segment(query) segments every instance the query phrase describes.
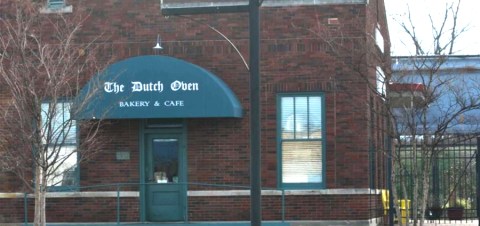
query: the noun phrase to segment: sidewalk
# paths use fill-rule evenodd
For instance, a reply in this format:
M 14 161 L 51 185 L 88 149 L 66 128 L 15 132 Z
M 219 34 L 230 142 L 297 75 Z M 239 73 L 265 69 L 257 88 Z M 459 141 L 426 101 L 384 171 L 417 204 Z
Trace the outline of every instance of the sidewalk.
M 478 226 L 479 224 L 478 220 L 471 220 L 455 221 L 443 220 L 440 220 L 436 221 L 426 221 L 424 224 L 424 226 Z
M 115 223 L 109 222 L 107 223 L 47 223 L 47 226 L 118 226 L 116 225 L 123 226 L 250 226 L 250 222 L 196 222 L 186 223 L 182 222 L 170 223 L 151 223 L 147 222 L 143 223 L 136 222 L 128 223 L 129 222 L 119 224 Z M 291 226 L 287 223 L 277 222 L 262 222 L 262 225 L 267 226 Z M 4 224 L 0 223 L 0 226 L 26 226 L 22 223 L 10 223 Z M 29 223 L 28 226 L 32 226 L 34 224 Z

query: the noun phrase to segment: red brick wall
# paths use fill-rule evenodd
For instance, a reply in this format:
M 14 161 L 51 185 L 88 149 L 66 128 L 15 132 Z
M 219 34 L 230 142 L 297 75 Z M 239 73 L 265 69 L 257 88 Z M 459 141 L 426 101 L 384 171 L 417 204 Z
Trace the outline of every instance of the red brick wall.
M 343 220 L 347 219 L 356 220 L 362 220 L 374 218 L 374 215 L 371 215 L 369 208 L 370 208 L 369 203 L 371 197 L 364 195 L 332 195 L 328 196 L 289 196 L 286 201 L 288 207 L 286 211 L 286 218 L 290 220 L 315 220 L 319 219 L 328 220 Z
M 48 199 L 47 206 L 47 221 L 52 222 L 112 222 L 116 221 L 117 205 L 115 198 L 79 198 L 63 199 L 54 198 Z M 139 202 L 138 198 L 121 198 L 120 207 L 120 220 L 123 222 L 139 221 Z M 33 215 L 30 215 L 31 219 L 33 219 Z
M 376 212 L 381 209 L 377 196 L 361 195 L 323 195 L 313 196 L 310 195 L 306 196 L 286 196 L 285 201 L 285 220 L 343 220 L 347 219 L 352 220 L 362 220 L 371 219 L 378 216 Z M 232 220 L 239 221 L 245 221 L 250 219 L 250 200 L 248 196 L 240 196 L 236 197 L 189 197 L 189 221 L 228 221 Z M 262 199 L 262 220 L 282 220 L 282 203 L 281 196 L 264 196 Z
M 390 41 L 385 9 L 385 4 L 383 0 L 372 0 L 367 8 L 367 32 L 371 33 L 369 41 L 369 45 L 371 45 L 371 53 L 368 62 L 372 76 L 375 74 L 377 66 L 381 67 L 387 77 L 391 74 Z M 378 96 L 372 92 L 369 94 L 371 97 L 371 109 L 373 112 L 369 118 L 370 127 L 372 128 L 370 139 L 372 147 L 375 151 L 371 157 L 375 162 L 375 175 L 375 180 L 374 182 L 375 188 L 384 188 L 386 185 L 386 177 L 385 172 L 387 161 L 387 154 L 388 148 L 386 145 L 386 140 L 389 133 L 384 116 L 385 109 L 383 105 L 383 100 Z M 377 27 L 380 31 L 384 40 L 384 52 L 382 53 L 375 43 L 374 36 Z M 375 82 L 375 78 L 372 78 L 372 82 Z
M 7 198 L 9 199 L 3 198 L 5 199 L 0 199 L 0 223 L 25 222 L 24 221 L 24 200 L 19 198 Z
M 47 222 L 115 222 L 117 219 L 117 203 L 115 198 L 47 198 L 46 210 Z M 24 222 L 25 211 L 24 208 L 24 199 L 21 198 L 13 199 L 0 199 L 0 223 L 17 223 Z M 120 220 L 123 222 L 134 222 L 140 220 L 139 207 L 139 202 L 138 198 L 124 198 L 126 197 L 120 199 Z M 34 200 L 28 197 L 27 202 L 28 209 L 27 211 L 28 221 L 33 222 L 34 206 Z
M 80 165 L 80 182 L 83 191 L 100 190 L 116 190 L 115 186 L 89 188 L 89 186 L 94 186 L 121 183 L 137 183 L 140 181 L 139 170 L 139 145 L 138 141 L 139 137 L 139 122 L 136 120 L 107 120 L 99 136 L 99 140 L 104 143 L 101 151 Z M 126 151 L 130 152 L 130 160 L 116 160 L 116 151 Z M 133 190 L 138 190 L 138 187 L 134 187 Z
M 324 92 L 326 99 L 326 129 L 326 184 L 327 188 L 369 188 L 369 122 L 369 91 L 361 75 L 373 76 L 368 67 L 367 36 L 376 22 L 373 18 L 380 18 L 384 24 L 384 14 L 379 17 L 371 15 L 373 5 L 333 5 L 262 8 L 261 57 L 262 176 L 264 187 L 277 187 L 277 161 L 276 94 L 283 92 Z M 112 56 L 117 60 L 139 55 L 154 54 L 153 48 L 158 33 L 162 37 L 164 49 L 161 54 L 187 60 L 211 71 L 225 81 L 238 97 L 245 111 L 245 116 L 240 119 L 187 119 L 188 182 L 241 185 L 249 185 L 249 74 L 238 53 L 218 34 L 208 28 L 208 24 L 220 30 L 238 47 L 242 55 L 248 60 L 248 22 L 246 14 L 229 14 L 188 16 L 198 22 L 182 17 L 163 17 L 160 13 L 159 1 L 143 0 L 83 0 L 71 2 L 74 14 L 82 13 L 90 14 L 82 31 L 80 39 L 89 40 L 102 34 L 99 44 L 105 56 Z M 80 166 L 81 186 L 128 182 L 139 183 L 139 149 L 138 139 L 139 125 L 137 120 L 114 120 L 103 129 L 106 140 L 105 150 Z M 348 196 L 314 196 L 302 197 L 292 196 L 287 199 L 287 219 L 366 219 L 371 216 L 365 206 L 369 196 L 352 199 Z M 192 220 L 213 219 L 237 220 L 248 219 L 248 211 L 226 212 L 222 205 L 238 204 L 242 208 L 248 209 L 248 198 L 207 198 L 191 197 L 189 209 Z M 76 214 L 87 216 L 95 206 L 103 206 L 111 211 L 112 204 L 101 199 L 87 202 Z M 118 149 L 130 151 L 131 160 L 126 161 L 115 161 L 115 153 Z M 68 216 L 56 212 L 61 210 L 52 207 L 50 216 L 53 221 L 69 220 Z M 265 219 L 278 219 L 279 211 L 265 209 Z M 279 206 L 277 197 L 265 197 L 265 206 Z M 52 202 L 65 208 L 77 201 L 59 199 Z M 135 220 L 135 205 L 126 218 Z M 338 18 L 338 24 L 327 24 L 328 18 Z M 113 216 L 105 215 L 99 219 L 107 221 Z M 327 207 L 332 207 L 336 212 L 328 212 Z M 201 211 L 209 211 L 209 215 Z
M 232 185 L 248 185 L 250 176 L 249 171 L 249 158 L 248 133 L 244 128 L 248 128 L 247 121 L 240 119 L 189 119 L 187 122 L 187 141 L 188 180 L 191 183 L 227 184 Z M 208 190 L 214 187 L 197 187 L 201 190 Z
M 276 161 L 276 94 L 280 92 L 325 92 L 327 104 L 327 188 L 368 188 L 368 126 L 367 87 L 358 73 L 366 62 L 361 41 L 365 35 L 366 6 L 361 5 L 346 5 L 262 8 L 262 41 L 261 82 L 262 124 L 263 176 L 265 186 L 276 187 L 277 166 Z M 105 51 L 119 59 L 144 54 L 152 54 L 157 33 L 161 35 L 164 47 L 163 54 L 184 59 L 208 69 L 215 73 L 228 84 L 239 98 L 245 110 L 245 117 L 241 119 L 216 119 L 188 120 L 188 139 L 189 179 L 194 182 L 215 183 L 220 181 L 238 184 L 248 184 L 248 161 L 249 151 L 248 128 L 249 98 L 248 73 L 237 52 L 222 38 L 204 24 L 216 27 L 234 42 L 248 60 L 248 34 L 246 14 L 201 15 L 189 17 L 201 23 L 182 17 L 173 16 L 166 18 L 160 15 L 158 2 L 146 1 L 107 1 L 84 1 L 79 4 L 74 3 L 74 13 L 86 11 L 91 13 L 81 37 L 87 39 L 103 32 Z M 112 160 L 114 153 L 104 153 L 102 159 L 102 167 L 96 179 L 86 176 L 81 179 L 93 180 L 87 184 L 109 181 L 118 181 L 108 165 L 108 159 Z M 336 26 L 327 24 L 328 18 L 339 18 Z M 358 48 L 347 56 L 344 48 Z M 325 40 L 334 41 L 334 46 L 329 45 Z M 345 45 L 339 45 L 341 39 Z M 87 170 L 86 175 L 93 175 Z
M 310 195 L 306 196 L 285 196 L 285 220 L 361 220 L 372 219 L 382 212 L 379 196 L 359 195 L 321 195 L 315 196 Z M 117 210 L 116 198 L 49 198 L 47 202 L 47 222 L 115 222 Z M 236 196 L 234 197 L 188 197 L 188 221 L 248 221 L 250 217 L 250 196 Z M 15 223 L 24 221 L 23 198 L 16 199 L 0 199 L 0 222 Z M 282 221 L 282 203 L 281 196 L 263 196 L 262 201 L 262 220 Z M 133 222 L 140 221 L 139 202 L 138 198 L 120 198 L 120 222 Z M 33 199 L 29 198 L 27 215 L 30 223 L 33 218 Z
M 365 5 L 337 5 L 335 6 L 275 8 L 266 8 L 262 10 L 262 96 L 264 128 L 263 134 L 264 158 L 269 169 L 263 169 L 269 178 L 275 178 L 276 165 L 270 160 L 276 156 L 275 104 L 276 92 L 314 91 L 327 92 L 327 104 L 328 151 L 329 165 L 334 166 L 329 169 L 329 187 L 358 187 L 356 178 L 366 186 L 368 168 L 354 164 L 364 164 L 367 160 L 367 143 L 365 137 L 367 126 L 365 118 L 367 96 L 366 87 L 352 68 L 360 65 L 349 65 L 354 63 L 365 62 L 363 58 L 350 59 L 356 55 L 346 57 L 332 49 L 322 40 L 340 38 L 347 40 L 363 36 L 362 23 L 365 19 Z M 119 58 L 135 55 L 153 53 L 152 47 L 157 33 L 161 34 L 165 50 L 161 53 L 185 59 L 211 70 L 225 81 L 239 97 L 247 113 L 244 122 L 248 121 L 248 73 L 236 52 L 217 34 L 204 25 L 192 22 L 188 19 L 176 17 L 165 18 L 160 15 L 157 7 L 137 1 L 136 7 L 132 9 L 132 3 L 115 1 L 105 1 L 95 4 L 89 26 L 89 30 L 100 30 L 113 39 L 111 53 Z M 248 56 L 247 47 L 247 22 L 244 14 L 231 14 L 219 16 L 196 16 L 192 18 L 219 28 L 223 32 L 238 46 L 243 55 Z M 230 139 L 224 146 L 235 146 L 237 150 L 248 151 L 247 140 L 243 137 L 237 140 L 241 145 L 234 144 Z M 326 20 L 331 17 L 339 18 L 339 25 L 326 25 Z M 246 123 L 242 123 L 240 130 L 240 134 L 247 134 L 248 128 Z M 346 167 L 346 176 L 337 171 L 338 167 Z M 320 21 L 322 28 L 330 29 L 328 33 L 316 28 Z M 277 182 L 269 180 L 265 182 L 270 186 L 275 186 Z M 116 13 L 125 8 L 129 8 L 126 14 Z M 338 89 L 329 89 L 335 80 Z M 220 127 L 210 127 L 213 131 L 218 130 Z M 85 2 L 81 7 L 87 7 L 89 3 Z M 108 10 L 114 5 L 115 11 Z M 104 18 L 109 18 L 107 24 Z

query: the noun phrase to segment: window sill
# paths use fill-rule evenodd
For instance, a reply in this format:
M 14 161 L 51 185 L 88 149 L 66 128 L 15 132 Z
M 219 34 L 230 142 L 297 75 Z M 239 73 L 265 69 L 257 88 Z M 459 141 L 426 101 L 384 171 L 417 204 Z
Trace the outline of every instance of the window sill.
M 380 194 L 380 190 L 359 188 L 354 188 L 350 189 L 321 189 L 299 190 L 292 190 L 288 189 L 284 190 L 283 194 L 290 196 L 296 196 L 319 195 L 376 195 Z M 188 191 L 188 196 L 201 196 L 199 197 L 208 196 L 249 196 L 251 191 L 247 190 L 224 190 L 220 191 L 214 190 L 202 190 L 196 191 Z M 281 196 L 283 191 L 279 190 L 275 190 L 264 189 L 262 192 L 262 196 Z
M 334 189 L 312 190 L 285 190 L 283 194 L 287 196 L 298 196 L 321 195 L 377 195 L 381 194 L 381 190 L 376 189 L 356 188 L 350 189 Z M 118 193 L 115 191 L 98 191 L 94 192 L 47 192 L 47 198 L 100 198 L 98 197 L 107 198 L 116 198 L 117 196 L 124 197 L 139 197 L 140 193 L 137 191 L 122 191 Z M 202 197 L 225 196 L 250 196 L 250 190 L 194 190 L 187 193 L 189 197 Z M 25 193 L 0 193 L 0 199 L 20 198 L 24 198 Z M 282 196 L 282 190 L 274 190 L 264 189 L 262 192 L 262 196 Z M 33 198 L 34 194 L 27 194 L 27 198 Z
M 73 11 L 73 7 L 74 6 L 70 5 L 68 6 L 67 6 L 59 8 L 54 8 L 44 7 L 40 9 L 40 13 L 46 14 L 61 13 L 72 13 Z

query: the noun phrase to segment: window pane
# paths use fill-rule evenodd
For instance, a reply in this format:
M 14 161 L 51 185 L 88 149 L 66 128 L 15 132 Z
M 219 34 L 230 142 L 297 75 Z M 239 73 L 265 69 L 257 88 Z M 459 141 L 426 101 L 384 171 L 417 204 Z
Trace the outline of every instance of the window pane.
M 42 128 L 41 133 L 42 131 L 42 140 L 43 144 L 47 143 L 47 139 L 49 139 L 47 133 L 48 128 L 46 124 L 48 121 L 48 115 L 50 115 L 48 110 L 49 108 L 49 103 L 42 103 L 41 106 L 41 110 Z
M 55 104 L 49 103 L 42 103 L 41 108 L 43 141 L 45 145 L 48 145 L 48 152 L 46 156 L 50 156 L 47 160 L 52 166 L 47 174 L 47 186 L 71 186 L 76 185 L 77 176 L 76 175 L 77 160 L 76 134 L 77 132 L 76 121 L 70 119 L 70 109 L 71 103 L 67 102 L 60 102 Z
M 51 144 L 56 143 L 63 143 L 65 139 L 64 137 L 64 133 L 67 132 L 68 127 L 65 126 L 64 109 L 65 108 L 63 103 L 57 103 L 55 109 L 56 110 L 48 112 L 50 113 L 51 122 L 46 121 L 47 127 L 50 123 L 50 126 L 52 126 L 52 132 L 53 136 L 51 140 L 49 140 L 50 145 Z
M 54 163 L 52 159 L 48 162 L 53 163 L 52 172 L 48 172 L 51 174 L 48 178 L 47 185 L 50 186 L 62 186 L 75 185 L 76 176 L 75 172 L 77 161 L 76 146 L 65 146 L 61 147 L 54 148 L 49 149 L 50 152 L 55 151 L 53 152 L 58 152 L 58 158 Z
M 65 0 L 49 0 L 48 2 L 48 6 L 51 8 L 56 8 L 63 7 L 65 4 Z
M 322 138 L 322 108 L 321 97 L 310 97 L 309 100 L 309 116 L 308 114 L 309 120 L 309 138 L 317 139 Z
M 292 97 L 282 97 L 281 100 L 281 114 L 282 134 L 282 138 L 285 139 L 293 139 L 295 130 L 294 129 L 295 125 L 294 106 L 294 98 Z
M 64 143 L 68 144 L 72 144 L 76 143 L 76 120 L 70 120 L 70 109 L 71 103 L 61 102 L 62 103 L 57 103 L 55 109 L 49 110 L 50 106 L 50 103 L 42 103 L 41 108 L 43 143 L 55 144 L 54 143 L 60 144 Z
M 323 116 L 324 112 L 323 105 L 324 98 L 320 95 L 297 95 L 299 96 L 281 97 L 281 106 L 280 118 L 282 126 L 281 131 L 280 148 L 281 162 L 280 167 L 282 183 L 301 187 L 310 186 L 309 184 L 323 184 L 323 139 L 322 133 L 323 129 Z
M 307 139 L 308 137 L 308 98 L 306 97 L 296 97 L 295 100 L 295 139 Z
M 377 66 L 376 69 L 376 79 L 377 91 L 380 95 L 384 96 L 386 93 L 385 75 L 383 70 L 382 68 Z
M 322 141 L 288 141 L 282 143 L 282 179 L 283 183 L 322 183 Z
M 75 144 L 76 142 L 76 121 L 74 120 L 70 120 L 71 111 L 70 113 L 70 111 L 71 103 L 65 103 L 61 104 L 58 104 L 62 106 L 62 115 L 63 117 L 62 122 L 64 122 L 63 129 L 63 134 L 65 134 L 65 139 L 64 143 L 71 144 Z
M 68 144 L 75 144 L 77 139 L 76 138 L 76 121 L 74 120 L 72 120 L 68 122 L 69 124 L 67 125 L 68 127 L 65 132 L 66 132 L 65 143 Z

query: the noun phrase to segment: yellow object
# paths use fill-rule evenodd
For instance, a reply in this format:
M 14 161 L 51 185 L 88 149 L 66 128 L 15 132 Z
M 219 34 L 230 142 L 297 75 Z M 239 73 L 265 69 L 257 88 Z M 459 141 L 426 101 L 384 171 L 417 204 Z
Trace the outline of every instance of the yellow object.
M 381 192 L 382 198 L 382 202 L 384 211 L 384 215 L 387 215 L 388 214 L 389 206 L 389 191 L 385 189 L 382 189 Z
M 398 201 L 399 207 L 400 205 L 400 209 L 401 215 L 400 213 L 402 225 L 406 223 L 408 218 L 407 215 L 409 212 L 411 201 L 412 200 L 407 200 L 403 199 Z M 384 207 L 384 215 L 386 215 L 388 214 L 389 206 L 389 191 L 385 189 L 381 190 L 383 209 Z
M 408 218 L 407 217 L 408 211 L 409 213 L 410 205 L 411 201 L 409 200 L 401 199 L 403 200 L 399 200 L 401 216 L 401 220 L 402 224 L 404 224 L 406 223 Z

